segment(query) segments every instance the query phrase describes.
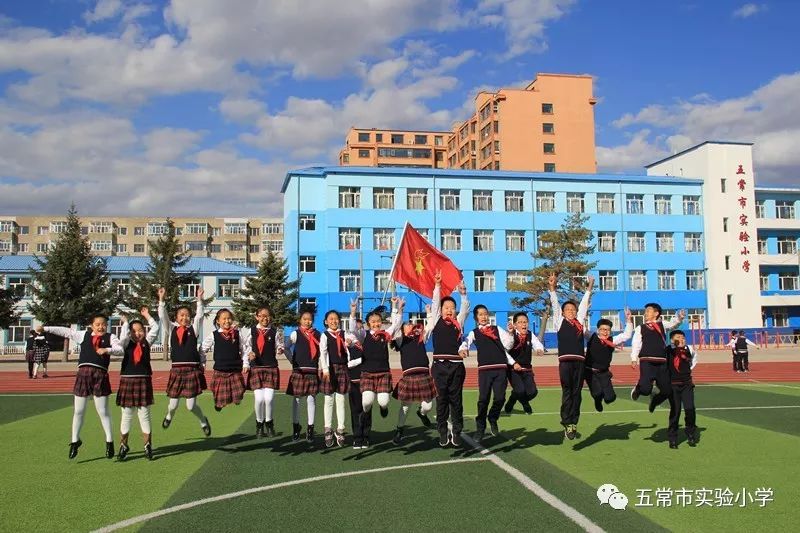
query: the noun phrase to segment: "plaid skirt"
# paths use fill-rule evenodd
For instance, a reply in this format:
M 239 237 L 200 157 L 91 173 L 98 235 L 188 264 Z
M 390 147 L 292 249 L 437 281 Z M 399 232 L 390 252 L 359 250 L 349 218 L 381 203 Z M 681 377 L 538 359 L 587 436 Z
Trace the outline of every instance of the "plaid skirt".
M 329 395 L 335 393 L 344 394 L 348 394 L 350 389 L 350 381 L 349 372 L 347 366 L 343 364 L 331 364 L 329 368 L 329 376 L 327 379 L 323 376 L 320 380 L 320 392 L 326 395 Z
M 111 395 L 112 391 L 107 371 L 98 367 L 90 366 L 81 366 L 78 369 L 73 390 L 73 395 L 81 397 L 95 396 L 99 397 Z
M 50 352 L 48 347 L 45 346 L 41 347 L 36 346 L 33 350 L 33 362 L 40 364 L 48 362 Z
M 391 372 L 380 372 L 376 373 L 366 372 L 362 372 L 361 377 L 360 386 L 361 392 L 370 391 L 377 393 L 392 393 L 392 385 Z
M 169 376 L 166 392 L 168 397 L 173 398 L 192 398 L 201 394 L 203 390 L 207 389 L 206 379 L 201 366 L 191 366 L 172 366 Z
M 267 388 L 278 390 L 280 387 L 280 373 L 278 367 L 251 367 L 247 375 L 247 389 L 252 390 Z
M 433 380 L 429 372 L 417 372 L 419 373 L 404 374 L 398 382 L 394 390 L 393 396 L 397 399 L 404 403 L 429 402 L 437 396 L 437 390 Z
M 294 370 L 290 376 L 286 394 L 294 396 L 315 396 L 319 391 L 319 376 L 315 373 L 305 373 L 298 370 Z
M 241 401 L 244 395 L 245 389 L 245 384 L 243 376 L 240 371 L 220 371 L 214 370 L 210 388 L 213 395 L 216 407 L 221 408 L 232 403 L 238 405 Z
M 151 376 L 135 377 L 131 377 L 121 376 L 118 390 L 116 398 L 116 404 L 121 407 L 143 407 L 151 405 L 154 403 L 153 389 Z

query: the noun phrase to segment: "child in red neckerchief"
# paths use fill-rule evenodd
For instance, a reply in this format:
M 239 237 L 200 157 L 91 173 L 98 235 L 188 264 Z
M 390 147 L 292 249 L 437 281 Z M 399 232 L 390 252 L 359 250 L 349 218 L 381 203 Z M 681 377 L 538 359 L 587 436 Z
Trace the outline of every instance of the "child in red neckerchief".
M 530 403 L 539 393 L 535 382 L 532 364 L 532 355 L 542 356 L 544 352 L 544 347 L 537 337 L 528 329 L 529 321 L 526 313 L 518 312 L 513 315 L 513 319 L 508 326 L 508 331 L 514 336 L 514 346 L 509 350 L 509 354 L 519 365 L 519 369 L 509 368 L 508 377 L 512 391 L 504 408 L 506 413 L 511 413 L 518 400 L 526 414 L 532 414 L 533 410 Z
M 240 405 L 245 391 L 245 383 L 243 375 L 243 360 L 247 358 L 249 354 L 245 351 L 238 329 L 233 326 L 233 313 L 227 309 L 222 309 L 217 312 L 214 323 L 218 328 L 206 337 L 201 345 L 202 352 L 206 354 L 213 353 L 214 364 L 211 388 L 215 403 L 215 409 L 218 413 L 226 406 L 230 404 Z
M 694 399 L 694 386 L 691 373 L 697 362 L 696 353 L 687 345 L 684 332 L 679 330 L 673 330 L 670 335 L 671 345 L 666 349 L 668 365 L 672 389 L 672 395 L 670 400 L 669 426 L 668 430 L 669 448 L 678 449 L 677 435 L 681 408 L 685 411 L 685 430 L 688 445 L 694 447 L 698 441 L 696 421 L 696 413 Z
M 610 404 L 617 398 L 611 380 L 613 376 L 610 370 L 613 354 L 617 347 L 630 339 L 633 334 L 633 325 L 630 310 L 625 308 L 626 323 L 625 330 L 621 333 L 612 337 L 611 332 L 613 324 L 609 319 L 600 319 L 597 323 L 597 329 L 590 337 L 587 345 L 585 365 L 587 383 L 597 411 L 603 412 L 603 402 Z
M 309 444 L 313 443 L 314 433 L 314 422 L 316 410 L 316 396 L 319 391 L 320 381 L 318 376 L 320 359 L 320 332 L 313 328 L 314 313 L 310 310 L 303 310 L 300 316 L 298 329 L 291 333 L 289 339 L 291 349 L 289 357 L 293 367 L 286 393 L 293 396 L 292 411 L 293 432 L 292 441 L 300 441 L 301 427 L 299 420 L 299 411 L 301 400 L 305 397 L 307 409 L 307 423 L 306 440 Z

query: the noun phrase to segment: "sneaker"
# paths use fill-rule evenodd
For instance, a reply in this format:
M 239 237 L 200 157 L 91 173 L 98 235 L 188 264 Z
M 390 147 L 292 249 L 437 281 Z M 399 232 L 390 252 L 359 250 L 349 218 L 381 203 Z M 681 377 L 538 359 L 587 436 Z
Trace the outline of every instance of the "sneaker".
M 324 434 L 324 443 L 326 448 L 330 448 L 333 447 L 334 443 L 334 436 L 332 430 L 326 428 Z
M 299 424 L 293 424 L 293 428 L 292 439 L 295 442 L 300 440 L 301 430 L 301 425 Z
M 504 410 L 506 414 L 511 414 L 512 411 L 517 400 L 513 398 L 509 398 L 506 403 L 504 407 Z
M 489 433 L 493 436 L 497 436 L 501 433 L 500 432 L 497 421 L 489 421 Z
M 145 444 L 144 449 L 144 454 L 147 459 L 151 461 L 153 460 L 153 453 L 152 444 L 149 442 Z
M 270 421 L 265 421 L 264 424 L 264 436 L 269 437 L 274 437 L 276 434 L 274 427 L 274 423 L 271 419 Z
M 204 419 L 204 424 L 200 425 L 203 432 L 206 437 L 210 437 L 211 435 L 211 426 L 206 416 Z
M 653 395 L 650 399 L 648 407 L 648 411 L 652 414 L 655 410 L 657 405 L 657 399 L 655 395 Z
M 462 437 L 460 432 L 453 432 L 451 436 L 451 443 L 456 447 L 460 447 L 464 444 L 463 443 Z
M 169 428 L 171 423 L 171 419 L 165 417 L 162 422 L 162 428 L 165 429 Z
M 337 430 L 334 435 L 335 437 L 336 443 L 338 447 L 342 447 L 344 446 L 346 441 L 344 433 Z
M 314 426 L 315 425 L 311 424 L 307 426 L 306 438 L 306 442 L 310 444 L 313 443 L 314 435 Z
M 525 402 L 521 402 L 522 407 L 525 414 L 529 415 L 533 413 L 533 410 L 531 405 L 530 402 L 524 401 Z
M 421 421 L 424 427 L 428 428 L 432 427 L 432 423 L 430 419 L 427 414 L 421 412 L 421 409 L 418 408 L 416 412 L 416 413 L 418 417 Z
M 568 440 L 574 440 L 576 436 L 576 426 L 571 424 L 566 426 L 565 434 Z
M 74 459 L 77 455 L 78 454 L 78 450 L 82 444 L 82 441 L 79 439 L 78 441 L 70 443 L 69 450 L 69 459 Z
M 399 427 L 397 427 L 394 436 L 392 440 L 393 444 L 398 445 L 401 443 L 403 435 L 403 428 Z
M 678 449 L 678 443 L 675 441 L 670 441 L 669 444 L 669 448 L 672 449 Z
M 601 412 L 602 412 L 604 408 L 603 404 L 602 397 L 596 397 L 598 398 L 594 398 L 594 402 L 596 410 L 596 411 Z
M 114 450 L 114 446 L 113 442 L 106 442 L 106 458 L 111 459 L 113 458 L 115 454 Z
M 222 411 L 222 407 L 216 405 L 215 404 L 214 409 L 216 412 L 220 412 Z
M 370 442 L 368 437 L 364 437 L 362 440 L 362 444 L 361 449 L 368 449 L 370 444 Z
M 691 434 L 687 435 L 687 442 L 690 447 L 695 447 L 697 443 L 697 438 L 695 434 Z
M 359 450 L 362 449 L 362 439 L 358 438 L 354 438 L 353 447 L 353 449 Z
M 258 422 L 257 420 L 256 425 L 256 437 L 261 438 L 265 436 L 264 433 L 264 422 Z
M 439 445 L 442 447 L 447 447 L 450 441 L 447 429 L 444 429 L 439 431 Z
M 389 412 L 388 406 L 386 407 L 380 407 L 380 414 L 382 418 L 386 418 L 388 416 Z
M 130 449 L 129 448 L 126 444 L 120 444 L 120 447 L 118 453 L 118 459 L 119 461 L 123 461 L 125 460 Z
M 640 394 L 639 389 L 637 384 L 631 391 L 630 396 L 631 400 L 635 401 L 639 399 Z

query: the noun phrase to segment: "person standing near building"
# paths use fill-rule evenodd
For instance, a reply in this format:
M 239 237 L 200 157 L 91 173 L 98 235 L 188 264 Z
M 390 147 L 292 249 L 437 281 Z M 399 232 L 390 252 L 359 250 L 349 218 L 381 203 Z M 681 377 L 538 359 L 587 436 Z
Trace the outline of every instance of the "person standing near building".
M 43 326 L 40 325 L 30 331 L 30 335 L 26 342 L 26 357 L 28 364 L 29 378 L 33 379 L 37 379 L 38 369 L 40 365 L 43 370 L 43 378 L 48 378 L 47 367 L 50 352 L 49 345 L 45 335 Z
M 670 399 L 670 407 L 668 432 L 669 448 L 678 449 L 677 437 L 680 414 L 682 407 L 685 412 L 685 429 L 688 444 L 693 447 L 697 444 L 696 413 L 694 399 L 694 386 L 691 373 L 697 362 L 696 353 L 687 345 L 684 332 L 675 329 L 670 335 L 671 344 L 666 348 L 667 363 L 672 389 L 672 395 Z
M 734 367 L 735 372 L 739 373 L 744 372 L 749 372 L 749 351 L 748 346 L 753 346 L 760 350 L 760 346 L 747 339 L 744 330 L 739 330 L 737 335 L 731 339 L 727 346 L 732 348 L 734 352 L 734 358 L 735 362 Z

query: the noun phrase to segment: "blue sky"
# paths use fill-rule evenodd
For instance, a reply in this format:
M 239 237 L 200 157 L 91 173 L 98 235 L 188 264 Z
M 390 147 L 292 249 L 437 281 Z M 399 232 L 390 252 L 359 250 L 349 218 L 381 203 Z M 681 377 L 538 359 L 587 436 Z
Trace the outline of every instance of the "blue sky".
M 59 213 L 73 200 L 87 214 L 266 216 L 281 214 L 280 183 L 287 169 L 310 164 L 334 164 L 348 126 L 444 129 L 467 116 L 476 90 L 525 84 L 539 72 L 587 73 L 595 76 L 597 157 L 600 171 L 642 173 L 642 165 L 706 139 L 755 142 L 756 173 L 761 184 L 798 184 L 800 180 L 800 71 L 796 51 L 800 47 L 795 28 L 800 10 L 798 2 L 675 1 L 481 0 L 304 1 L 212 0 L 30 0 L 0 3 L 0 214 Z

